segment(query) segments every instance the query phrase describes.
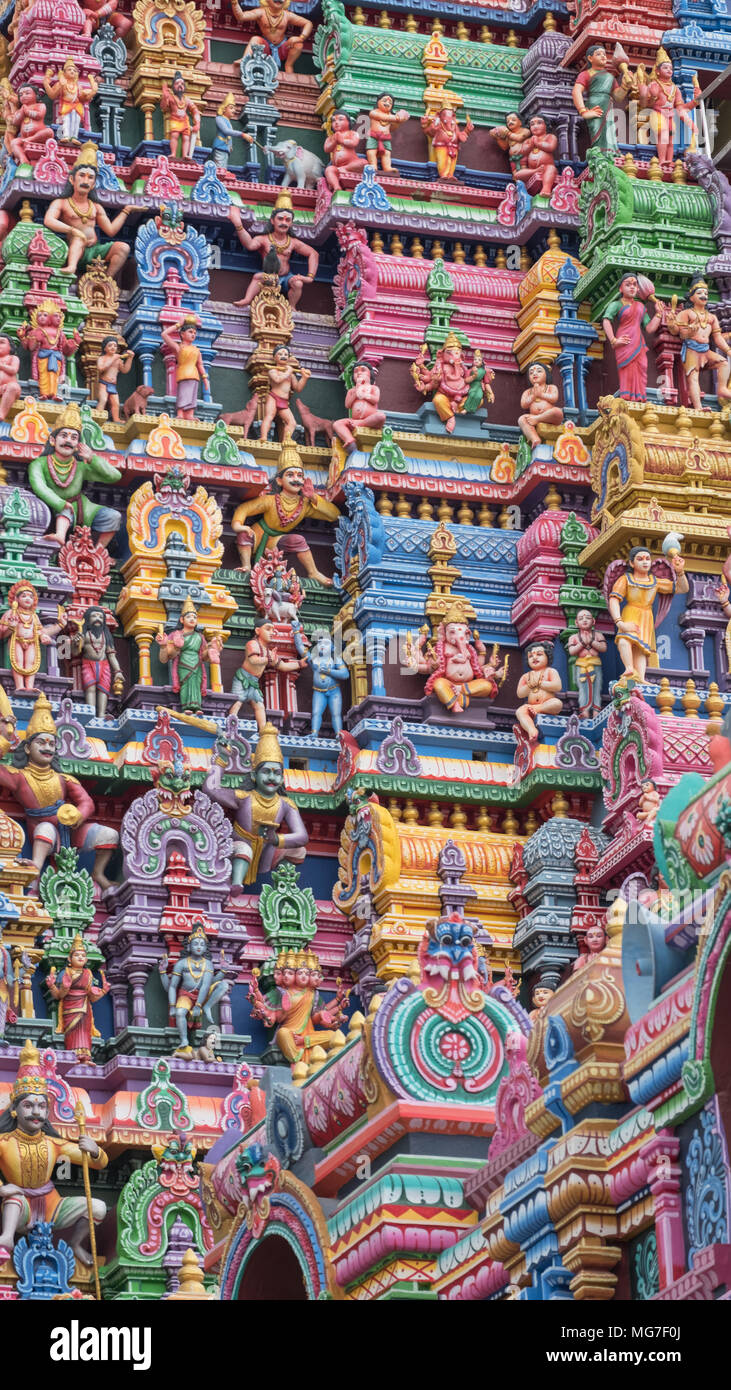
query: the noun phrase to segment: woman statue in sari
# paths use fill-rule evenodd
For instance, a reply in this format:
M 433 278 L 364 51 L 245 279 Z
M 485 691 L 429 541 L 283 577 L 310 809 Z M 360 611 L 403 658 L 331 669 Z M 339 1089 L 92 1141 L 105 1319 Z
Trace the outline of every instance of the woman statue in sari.
M 603 329 L 615 353 L 619 382 L 618 394 L 622 399 L 644 401 L 647 397 L 647 345 L 643 329 L 652 334 L 662 322 L 663 314 L 662 308 L 654 293 L 654 284 L 645 277 L 631 272 L 624 275 L 619 285 L 619 297 L 608 305 L 603 322 Z M 655 305 L 655 312 L 651 318 L 646 306 L 652 300 Z
M 101 1036 L 93 1024 L 92 1005 L 109 991 L 110 987 L 101 971 L 103 984 L 100 988 L 94 984 L 91 970 L 87 966 L 87 954 L 83 939 L 78 933 L 69 952 L 68 965 L 57 983 L 55 967 L 50 970 L 46 982 L 51 996 L 59 1002 L 57 1027 L 64 1036 L 64 1047 L 69 1051 L 74 1051 L 80 1061 L 91 1063 L 92 1038 Z
M 179 694 L 181 711 L 202 715 L 202 702 L 207 690 L 206 659 L 212 665 L 220 665 L 221 643 L 215 638 L 207 641 L 198 623 L 197 612 L 189 595 L 182 608 L 179 627 L 168 636 L 161 628 L 157 635 L 161 662 L 173 662 L 172 679 L 173 690 Z
M 624 670 L 615 688 L 627 688 L 628 682 L 643 683 L 648 664 L 656 667 L 657 657 L 653 605 L 658 595 L 671 595 L 688 592 L 689 584 L 684 569 L 686 563 L 677 551 L 667 554 L 666 558 L 673 571 L 673 579 L 655 575 L 652 571 L 652 555 L 646 547 L 636 546 L 630 550 L 626 570 L 613 582 L 608 601 L 608 610 L 617 628 L 615 642 L 624 665 Z
M 590 139 L 590 145 L 610 154 L 618 153 L 617 137 L 612 109 L 612 98 L 622 99 L 633 89 L 633 80 L 625 63 L 620 65 L 621 82 L 617 78 L 614 60 L 610 59 L 603 44 L 597 43 L 588 47 L 586 54 L 589 66 L 579 74 L 573 88 L 572 98 L 579 115 L 586 121 Z

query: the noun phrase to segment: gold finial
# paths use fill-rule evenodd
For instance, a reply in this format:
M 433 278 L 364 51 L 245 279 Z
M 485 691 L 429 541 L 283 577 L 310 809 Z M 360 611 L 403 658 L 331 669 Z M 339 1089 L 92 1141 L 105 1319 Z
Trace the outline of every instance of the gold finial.
M 353 22 L 355 25 L 362 26 L 366 24 L 366 16 L 361 6 L 357 6 L 353 14 Z
M 391 237 L 389 247 L 390 255 L 397 257 L 403 257 L 404 253 L 404 248 L 403 243 L 397 233 L 394 233 Z
M 543 31 L 550 32 L 557 30 L 557 26 L 555 18 L 552 12 L 548 11 L 546 14 L 543 24 Z
M 432 244 L 429 253 L 429 257 L 434 260 L 443 259 L 444 255 L 444 250 L 443 243 L 439 240 L 435 240 Z
M 622 170 L 628 177 L 635 178 L 638 176 L 637 165 L 630 151 L 625 156 L 622 165 Z
M 485 805 L 483 803 L 478 809 L 475 824 L 475 829 L 482 833 L 489 833 L 491 830 L 491 823 L 489 814 Z
M 30 201 L 25 198 L 22 202 L 19 214 L 19 220 L 22 222 L 32 222 L 34 217 L 33 210 Z
M 709 718 L 705 729 L 709 737 L 720 734 L 724 710 L 724 702 L 720 696 L 717 682 L 710 682 L 708 693 L 705 703 L 705 708 Z
M 505 42 L 506 46 L 514 48 L 518 46 L 518 36 L 512 28 L 509 31 Z
M 449 823 L 451 828 L 461 830 L 467 828 L 467 817 L 464 808 L 460 805 L 455 805 L 450 814 Z
M 466 258 L 466 254 L 462 242 L 456 242 L 454 245 L 452 255 L 453 262 L 457 264 L 464 264 Z
M 672 174 L 672 182 L 677 185 L 686 185 L 686 173 L 684 163 L 682 159 L 678 158 L 674 162 Z
M 684 709 L 686 717 L 695 717 L 700 706 L 701 700 L 697 692 L 695 683 L 693 679 L 689 678 L 685 686 L 685 692 L 681 698 L 681 703 Z
M 670 685 L 669 677 L 662 677 L 660 681 L 660 685 L 656 699 L 656 703 L 657 709 L 661 716 L 671 715 L 676 701 L 676 696 Z
M 475 266 L 480 267 L 485 267 L 487 264 L 487 255 L 482 243 L 478 243 L 474 248 L 473 261 Z
M 520 250 L 520 268 L 521 272 L 526 273 L 530 269 L 532 262 L 527 246 L 523 245 Z
M 548 234 L 547 243 L 548 249 L 553 251 L 561 249 L 561 245 L 560 238 L 555 228 L 551 228 Z
M 662 181 L 662 167 L 657 156 L 655 155 L 650 160 L 648 168 L 648 176 L 651 181 Z
M 510 836 L 515 836 L 519 834 L 519 824 L 511 808 L 508 809 L 501 823 L 501 830 L 503 834 Z
M 501 270 L 507 269 L 507 258 L 505 250 L 503 247 L 498 247 L 495 256 L 495 268 Z
M 547 510 L 559 510 L 562 505 L 562 496 L 552 481 L 545 499 L 545 506 Z
M 383 239 L 379 232 L 377 231 L 372 234 L 371 247 L 372 251 L 376 254 L 381 254 L 384 250 L 384 244 Z
M 404 28 L 406 32 L 411 33 L 418 32 L 418 22 L 413 14 L 408 14 L 405 21 Z
M 407 799 L 404 807 L 402 819 L 405 824 L 409 825 L 414 824 L 418 824 L 419 820 L 419 812 L 417 807 L 413 800 Z
M 376 507 L 381 515 L 389 516 L 393 514 L 394 509 L 394 505 L 387 492 L 382 492 L 379 497 Z
M 559 789 L 554 795 L 551 802 L 551 808 L 553 816 L 557 818 L 566 818 L 569 808 L 568 802 L 561 791 Z
M 392 21 L 387 10 L 382 10 L 379 15 L 378 26 L 382 29 L 387 30 L 392 27 Z
M 444 822 L 444 814 L 438 802 L 432 801 L 429 805 L 427 816 L 427 824 L 431 827 L 441 827 Z
M 525 819 L 523 830 L 524 835 L 529 836 L 534 834 L 538 827 L 538 821 L 534 809 L 531 807 Z
M 479 37 L 480 42 L 485 43 L 492 43 L 493 39 L 493 35 L 487 25 L 483 25 L 480 30 Z
M 191 1299 L 208 1299 L 209 1296 L 205 1288 L 203 1271 L 200 1267 L 197 1254 L 190 1246 L 184 1253 L 181 1264 L 178 1290 L 170 1298 Z
M 462 20 L 460 20 L 457 25 L 456 32 L 456 38 L 460 41 L 469 40 L 469 30 Z
M 615 898 L 608 908 L 604 924 L 608 943 L 619 945 L 620 943 L 628 906 L 627 902 L 619 898 Z
M 424 258 L 424 249 L 423 244 L 419 238 L 415 237 L 411 242 L 410 253 L 413 258 L 420 259 Z
M 396 504 L 396 515 L 399 517 L 409 517 L 411 514 L 411 503 L 404 493 L 399 493 Z
M 394 822 L 399 822 L 402 818 L 402 812 L 400 803 L 397 798 L 389 798 L 388 805 L 388 811 Z

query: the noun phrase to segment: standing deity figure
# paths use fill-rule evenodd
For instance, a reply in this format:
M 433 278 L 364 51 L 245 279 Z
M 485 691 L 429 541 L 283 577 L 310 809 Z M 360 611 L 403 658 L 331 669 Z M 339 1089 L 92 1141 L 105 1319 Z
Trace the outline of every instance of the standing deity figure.
M 534 362 L 528 367 L 527 374 L 529 387 L 521 396 L 521 408 L 524 413 L 518 419 L 518 425 L 531 446 L 538 446 L 542 442 L 537 428 L 538 424 L 557 425 L 563 423 L 564 413 L 558 402 L 559 398 L 559 388 L 549 382 L 548 371 L 542 362 Z
M 133 29 L 133 19 L 119 12 L 119 0 L 83 0 L 82 7 L 86 16 L 84 33 L 87 37 L 96 31 L 103 24 L 111 24 L 118 38 L 123 38 Z
M 114 828 L 91 822 L 95 804 L 77 778 L 60 772 L 57 732 L 48 700 L 44 695 L 38 695 L 23 741 L 13 752 L 11 767 L 0 762 L 0 784 L 13 798 L 26 817 L 29 835 L 32 841 L 32 859 L 39 877 L 50 855 L 62 846 L 70 844 L 81 852 L 92 852 L 95 856 L 91 877 L 103 891 L 112 885 L 104 871 L 119 841 L 119 834 Z M 0 753 L 8 752 L 11 740 L 3 734 L 0 738 Z M 29 891 L 37 895 L 37 878 Z
M 84 1195 L 61 1197 L 51 1180 L 59 1158 L 81 1166 L 86 1154 L 90 1168 L 99 1171 L 107 1167 L 108 1157 L 92 1138 L 81 1134 L 76 1142 L 63 1139 L 49 1122 L 48 1080 L 41 1070 L 38 1049 L 27 1039 L 19 1057 L 18 1073 L 10 1093 L 9 1103 L 0 1120 L 0 1201 L 2 1208 L 2 1225 L 0 1229 L 0 1259 L 10 1257 L 17 1237 L 40 1221 L 50 1222 L 56 1232 L 69 1232 L 69 1242 L 77 1260 L 86 1265 L 92 1265 L 92 1255 L 85 1243 L 90 1235 L 87 1200 Z M 100 1199 L 92 1199 L 91 1213 L 95 1226 L 105 1218 L 107 1206 Z
M 667 166 L 672 165 L 674 156 L 674 121 L 676 113 L 691 135 L 690 149 L 694 151 L 697 141 L 697 134 L 694 122 L 689 113 L 700 104 L 700 87 L 696 76 L 694 80 L 694 99 L 689 103 L 684 100 L 680 88 L 673 81 L 673 69 L 672 62 L 663 47 L 657 50 L 655 65 L 647 80 L 642 65 L 637 70 L 639 100 L 641 107 L 649 110 L 651 132 L 656 145 L 658 158 L 661 164 Z
M 357 130 L 353 129 L 349 115 L 344 112 L 335 112 L 332 116 L 330 124 L 330 133 L 324 141 L 324 151 L 331 159 L 325 169 L 324 177 L 332 192 L 341 191 L 340 175 L 344 173 L 359 177 L 366 161 L 357 152 L 361 137 Z
M 8 640 L 8 660 L 12 671 L 16 691 L 33 691 L 36 673 L 40 670 L 42 645 L 51 645 L 52 640 L 62 631 L 65 624 L 65 613 L 61 607 L 58 611 L 58 622 L 44 627 L 37 613 L 38 593 L 30 581 L 22 580 L 12 585 L 8 594 L 9 607 L 0 617 L 0 638 Z
M 588 610 L 580 610 L 576 615 L 576 631 L 568 636 L 567 651 L 575 663 L 578 689 L 578 713 L 581 718 L 590 718 L 601 712 L 601 697 L 603 684 L 601 656 L 607 649 L 606 639 L 602 633 L 597 631 L 594 615 Z
M 671 306 L 667 313 L 666 324 L 670 331 L 682 339 L 681 355 L 688 393 L 694 410 L 704 409 L 700 384 L 700 372 L 706 366 L 716 373 L 716 393 L 719 400 L 731 400 L 728 377 L 731 373 L 731 345 L 722 332 L 718 317 L 708 309 L 708 285 L 703 275 L 695 275 L 691 281 L 683 308 L 678 312 L 676 296 L 672 297 Z M 711 349 L 712 342 L 719 351 Z
M 20 358 L 13 353 L 11 339 L 5 335 L 0 335 L 0 421 L 5 421 L 11 409 L 22 393 L 22 388 L 18 379 L 20 370 Z
M 353 384 L 346 393 L 345 406 L 349 413 L 348 417 L 333 422 L 333 432 L 342 442 L 348 455 L 356 449 L 355 430 L 359 427 L 374 429 L 382 429 L 386 421 L 386 414 L 379 409 L 380 391 L 374 380 L 376 370 L 365 363 L 357 363 L 353 370 Z
M 92 1039 L 100 1035 L 93 1022 L 92 1004 L 106 995 L 111 988 L 101 970 L 102 987 L 94 985 L 92 971 L 88 968 L 86 947 L 82 936 L 77 934 L 70 948 L 67 967 L 57 981 L 55 966 L 51 968 L 46 978 L 46 984 L 52 997 L 59 1002 L 57 1028 L 64 1036 L 64 1046 L 66 1050 L 75 1052 L 79 1060 L 88 1063 L 92 1062 Z
M 35 87 L 29 83 L 24 83 L 18 90 L 18 103 L 6 117 L 6 147 L 11 156 L 18 165 L 29 162 L 29 156 L 26 146 L 31 143 L 42 144 L 53 137 L 53 129 L 46 125 L 46 110 Z
M 65 317 L 63 305 L 58 299 L 46 298 L 31 310 L 28 323 L 21 324 L 18 330 L 18 338 L 31 355 L 31 377 L 38 383 L 39 397 L 43 400 L 57 400 L 60 386 L 66 375 L 66 359 L 74 355 L 81 343 L 81 336 L 77 330 L 68 338 L 64 332 Z
M 125 242 L 115 240 L 99 241 L 98 230 L 109 238 L 115 238 L 123 227 L 130 212 L 134 210 L 133 205 L 126 206 L 111 220 L 99 202 L 95 192 L 98 179 L 98 151 L 93 142 L 88 142 L 81 149 L 78 160 L 71 170 L 61 197 L 52 201 L 47 210 L 44 219 L 45 226 L 68 241 L 68 254 L 65 269 L 73 273 L 87 268 L 93 260 L 102 259 L 111 277 L 118 276 L 130 253 L 130 248 Z
M 530 120 L 528 134 L 519 147 L 518 154 L 519 166 L 514 171 L 514 179 L 525 184 L 527 192 L 532 196 L 549 197 L 559 176 L 556 158 L 558 139 L 556 135 L 549 132 L 545 120 L 541 117 L 534 117 Z
M 222 777 L 226 764 L 226 746 L 220 743 L 203 788 L 207 795 L 228 810 L 235 812 L 232 875 L 232 898 L 241 897 L 234 892 L 244 884 L 254 884 L 258 874 L 268 873 L 284 860 L 299 864 L 305 859 L 308 834 L 299 812 L 293 802 L 283 795 L 284 781 L 284 763 L 275 727 L 265 723 L 252 758 L 251 771 L 244 779 L 242 787 L 234 789 L 223 785 Z
M 110 484 L 121 481 L 121 471 L 93 453 L 81 439 L 82 422 L 78 407 L 72 404 L 67 407 L 51 432 L 44 450 L 29 466 L 28 479 L 32 490 L 56 515 L 55 530 L 49 538 L 63 545 L 71 528 L 77 524 L 91 527 L 96 533 L 97 543 L 106 546 L 121 524 L 121 514 L 114 509 L 91 502 L 87 494 L 91 482 Z
M 616 626 L 615 642 L 625 670 L 616 684 L 619 689 L 626 688 L 628 681 L 643 683 L 648 664 L 656 666 L 658 661 L 653 613 L 653 605 L 657 596 L 688 592 L 689 586 L 683 558 L 677 552 L 667 557 L 674 573 L 673 578 L 658 577 L 652 570 L 652 554 L 645 546 L 635 546 L 630 550 L 626 570 L 614 581 L 608 601 L 608 610 Z
M 507 672 L 507 662 L 498 667 L 497 643 L 488 659 L 487 650 L 478 634 L 470 629 L 468 615 L 464 604 L 457 600 L 452 602 L 436 632 L 436 637 L 433 642 L 426 628 L 420 633 L 413 659 L 415 668 L 419 673 L 429 675 L 424 689 L 427 696 L 433 692 L 451 713 L 466 710 L 473 698 L 495 699 Z
M 454 332 L 449 332 L 431 364 L 428 360 L 428 347 L 423 343 L 416 361 L 411 364 L 410 373 L 417 389 L 423 396 L 432 393 L 432 402 L 448 433 L 453 433 L 456 423 L 456 415 L 466 413 L 470 387 L 482 369 L 481 357 L 477 366 L 468 367 L 462 356 L 462 345 Z M 480 405 L 485 391 L 480 391 Z
M 162 82 L 160 108 L 165 119 L 165 129 L 170 148 L 170 154 L 172 158 L 192 159 L 200 131 L 201 116 L 198 107 L 192 98 L 187 95 L 185 81 L 180 72 L 175 72 L 171 90 L 166 81 Z
M 507 114 L 505 125 L 493 128 L 488 132 L 500 148 L 508 153 L 511 172 L 516 177 L 520 167 L 522 151 L 531 134 L 530 130 L 522 125 L 521 117 L 515 112 Z
M 204 387 L 204 400 L 210 401 L 210 383 L 201 352 L 195 343 L 200 321 L 195 314 L 186 314 L 168 328 L 162 330 L 162 341 L 176 359 L 176 415 L 182 419 L 194 419 L 200 384 Z
M 285 536 L 287 541 L 281 547 L 297 554 L 307 575 L 330 588 L 334 581 L 318 571 L 311 551 L 304 538 L 294 533 L 296 527 L 311 518 L 334 522 L 338 520 L 340 513 L 334 505 L 316 493 L 311 481 L 306 478 L 299 454 L 291 440 L 285 440 L 279 458 L 276 477 L 271 484 L 271 492 L 245 502 L 234 511 L 232 523 L 243 572 L 251 571 L 252 559 L 258 560 L 264 551 L 271 549 Z M 247 524 L 250 518 L 256 518 L 252 528 Z
M 85 611 L 82 629 L 71 638 L 71 649 L 73 657 L 81 657 L 81 679 L 86 703 L 100 719 L 106 717 L 109 694 L 113 691 L 115 696 L 122 695 L 124 680 L 116 655 L 113 640 L 109 630 L 107 610 L 100 606 L 91 606 Z
M 319 256 L 316 250 L 292 235 L 294 216 L 290 194 L 285 193 L 278 195 L 273 212 L 264 234 L 252 238 L 242 224 L 240 209 L 233 203 L 228 213 L 239 240 L 246 250 L 258 253 L 264 262 L 273 253 L 277 257 L 280 292 L 286 296 L 290 305 L 295 308 L 301 298 L 303 286 L 314 280 L 319 264 Z M 234 302 L 237 307 L 246 307 L 252 301 L 263 285 L 269 282 L 271 272 L 265 269 L 254 274 L 243 299 Z M 308 272 L 305 276 L 293 273 L 290 268 L 292 254 L 300 256 L 307 260 Z
M 269 390 L 265 400 L 260 430 L 261 441 L 267 441 L 271 425 L 277 420 L 278 432 L 280 441 L 290 437 L 295 431 L 297 424 L 291 408 L 291 396 L 302 392 L 311 374 L 309 368 L 298 369 L 287 345 L 281 345 L 275 348 L 273 355 L 273 366 L 268 370 Z
M 345 1038 L 338 1028 L 344 1019 L 349 992 L 338 978 L 336 995 L 331 1004 L 322 1006 L 318 989 L 322 979 L 319 958 L 312 952 L 281 951 L 273 970 L 274 983 L 279 996 L 277 1005 L 270 1004 L 262 994 L 258 984 L 260 970 L 253 969 L 249 997 L 252 1003 L 252 1015 L 269 1027 L 276 1027 L 274 1041 L 293 1068 L 293 1080 L 301 1081 L 307 1076 L 309 1062 L 324 1059 L 324 1053 L 344 1046 Z M 324 1049 L 318 1058 L 316 1048 Z
M 383 93 L 377 98 L 375 107 L 369 112 L 369 131 L 366 142 L 366 160 L 373 169 L 378 169 L 379 161 L 382 172 L 387 173 L 392 172 L 392 158 L 391 154 L 393 127 L 408 121 L 409 113 L 404 109 L 393 111 L 393 97 L 388 93 Z
M 128 374 L 134 362 L 134 352 L 123 344 L 117 335 L 108 335 L 102 340 L 99 358 L 97 360 L 98 379 L 97 392 L 97 408 L 109 414 L 113 422 L 118 422 L 120 418 L 120 410 L 118 380 L 119 374 Z
M 280 67 L 284 61 L 284 72 L 293 73 L 295 63 L 302 51 L 305 42 L 313 33 L 313 25 L 311 21 L 289 11 L 290 0 L 265 0 L 262 5 L 251 10 L 243 11 L 237 0 L 232 0 L 232 13 L 241 24 L 256 23 L 259 33 L 250 39 L 243 56 L 247 57 L 259 47 L 263 47 L 267 53 L 272 55 Z M 295 34 L 288 34 L 288 30 L 295 30 Z
M 464 143 L 474 128 L 471 118 L 467 115 L 464 127 L 460 129 L 454 111 L 449 105 L 445 105 L 437 112 L 428 113 L 421 118 L 421 124 L 430 141 L 434 153 L 439 179 L 454 180 L 460 145 Z
M 213 1007 L 229 993 L 230 985 L 221 971 L 216 971 L 208 955 L 208 945 L 205 926 L 201 919 L 193 923 L 186 954 L 181 954 L 171 971 L 167 973 L 168 957 L 163 957 L 158 966 L 163 987 L 167 990 L 170 1011 L 174 1018 L 180 1040 L 174 1056 L 193 1057 L 192 1030 L 204 1021 L 212 1027 L 216 1027 L 212 1012 Z
M 94 76 L 80 77 L 77 66 L 72 58 L 68 58 L 62 66 L 57 68 L 55 78 L 53 66 L 47 67 L 44 78 L 44 88 L 47 96 L 57 104 L 57 115 L 60 126 L 59 138 L 62 143 L 80 144 L 79 135 L 85 108 L 98 91 L 98 83 Z
M 539 714 L 559 714 L 563 706 L 561 696 L 561 679 L 557 671 L 550 666 L 553 648 L 551 642 L 535 641 L 526 646 L 525 654 L 529 670 L 520 677 L 517 688 L 517 698 L 525 702 L 516 709 L 516 717 L 520 726 L 527 735 L 531 743 L 537 742 L 539 733 L 535 720 Z
M 198 615 L 189 595 L 182 608 L 178 627 L 170 634 L 165 634 L 162 628 L 158 631 L 156 639 L 160 649 L 160 660 L 164 662 L 173 661 L 173 690 L 179 695 L 181 711 L 202 715 L 202 701 L 207 691 L 206 661 L 215 666 L 219 665 L 222 645 L 216 636 L 208 641 L 198 623 Z
M 216 132 L 211 146 L 214 164 L 220 169 L 227 169 L 230 155 L 232 151 L 234 138 L 240 138 L 250 146 L 254 141 L 254 137 L 248 133 L 236 130 L 231 121 L 236 118 L 237 101 L 234 93 L 228 91 L 218 109 L 215 120 Z
M 325 630 L 313 634 L 311 649 L 306 652 L 300 623 L 298 618 L 293 624 L 295 647 L 304 664 L 309 664 L 313 674 L 313 685 L 311 730 L 312 736 L 319 737 L 323 717 L 326 709 L 329 713 L 333 730 L 336 736 L 342 731 L 342 694 L 339 683 L 350 678 L 350 673 L 343 659 L 336 655 L 332 635 Z
M 590 145 L 610 154 L 618 154 L 618 144 L 612 109 L 612 99 L 623 100 L 633 88 L 633 79 L 625 64 L 621 65 L 621 80 L 618 80 L 614 60 L 610 59 L 603 44 L 598 43 L 589 46 L 586 52 L 588 67 L 579 74 L 573 88 L 572 99 L 580 117 L 586 121 L 589 133 Z
M 644 276 L 629 271 L 620 280 L 618 297 L 607 306 L 602 326 L 615 355 L 619 384 L 618 395 L 623 399 L 644 401 L 647 397 L 648 356 L 646 340 L 643 331 L 654 332 L 663 321 L 663 308 L 655 296 L 653 283 Z M 656 305 L 652 318 L 645 306 L 651 301 Z
M 242 704 L 250 704 L 260 734 L 266 725 L 266 712 L 264 698 L 259 681 L 267 669 L 290 672 L 298 671 L 305 662 L 275 657 L 271 644 L 274 636 L 273 623 L 265 622 L 255 629 L 255 637 L 246 642 L 244 659 L 234 676 L 231 687 L 235 700 L 228 714 L 238 717 Z

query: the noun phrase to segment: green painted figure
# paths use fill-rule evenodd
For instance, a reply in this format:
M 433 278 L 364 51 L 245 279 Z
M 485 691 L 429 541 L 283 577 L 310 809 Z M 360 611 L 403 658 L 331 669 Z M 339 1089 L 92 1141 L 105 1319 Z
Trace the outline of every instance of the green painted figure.
M 179 694 L 181 710 L 202 714 L 202 702 L 207 690 L 206 660 L 210 660 L 211 665 L 219 665 L 221 646 L 215 638 L 207 641 L 198 624 L 197 614 L 192 601 L 188 596 L 181 612 L 180 626 L 168 636 L 161 629 L 156 639 L 160 648 L 160 659 L 164 662 L 173 661 L 173 690 Z
M 590 138 L 590 146 L 611 154 L 619 153 L 615 125 L 611 109 L 613 97 L 624 98 L 632 88 L 632 79 L 625 64 L 621 64 L 622 78 L 618 82 L 614 66 L 602 44 L 593 44 L 587 50 L 588 67 L 578 75 L 572 94 L 574 104 L 580 116 L 586 120 Z
M 50 434 L 45 449 L 29 466 L 28 480 L 33 491 L 56 515 L 55 530 L 45 538 L 61 545 L 65 542 L 71 529 L 77 524 L 93 527 L 98 542 L 106 546 L 121 524 L 121 515 L 117 510 L 91 502 L 87 493 L 92 482 L 117 483 L 122 477 L 120 470 L 95 454 L 81 439 L 82 422 L 78 407 L 72 404 L 64 410 L 57 426 Z

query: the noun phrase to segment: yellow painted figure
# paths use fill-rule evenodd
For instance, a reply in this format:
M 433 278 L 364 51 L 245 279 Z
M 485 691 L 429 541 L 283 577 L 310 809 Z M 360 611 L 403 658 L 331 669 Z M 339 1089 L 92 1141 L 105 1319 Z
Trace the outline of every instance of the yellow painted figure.
M 652 556 L 645 547 L 638 546 L 630 550 L 627 570 L 614 584 L 608 603 L 609 612 L 617 628 L 615 641 L 625 668 L 618 684 L 623 687 L 630 680 L 643 682 L 648 664 L 657 665 L 657 655 L 653 605 L 658 594 L 687 593 L 689 585 L 684 572 L 684 561 L 680 555 L 674 555 L 669 562 L 675 572 L 674 579 L 659 578 L 652 573 Z
M 40 1221 L 50 1221 L 56 1230 L 68 1231 L 70 1243 L 76 1257 L 86 1264 L 92 1264 L 91 1254 L 83 1242 L 89 1235 L 86 1197 L 82 1196 L 61 1197 L 52 1182 L 54 1168 L 61 1157 L 81 1166 L 86 1155 L 90 1166 L 98 1171 L 107 1167 L 108 1158 L 92 1138 L 81 1136 L 77 1142 L 65 1140 L 49 1123 L 48 1084 L 40 1069 L 38 1051 L 28 1039 L 20 1053 L 18 1075 L 11 1092 L 10 1104 L 0 1120 L 0 1202 L 2 1206 L 2 1226 L 0 1230 L 0 1258 L 9 1258 L 17 1236 Z M 106 1214 L 106 1204 L 96 1199 L 92 1203 L 93 1220 L 97 1225 Z
M 243 571 L 250 571 L 253 559 L 258 560 L 264 551 L 274 548 L 283 536 L 290 536 L 285 548 L 299 556 L 306 574 L 328 587 L 334 582 L 318 570 L 312 554 L 303 537 L 292 534 L 301 523 L 310 518 L 320 518 L 333 523 L 339 519 L 339 510 L 330 502 L 316 494 L 310 480 L 306 479 L 298 451 L 290 438 L 283 443 L 271 492 L 242 503 L 234 513 L 232 521 Z M 246 524 L 250 518 L 257 518 L 252 528 Z

